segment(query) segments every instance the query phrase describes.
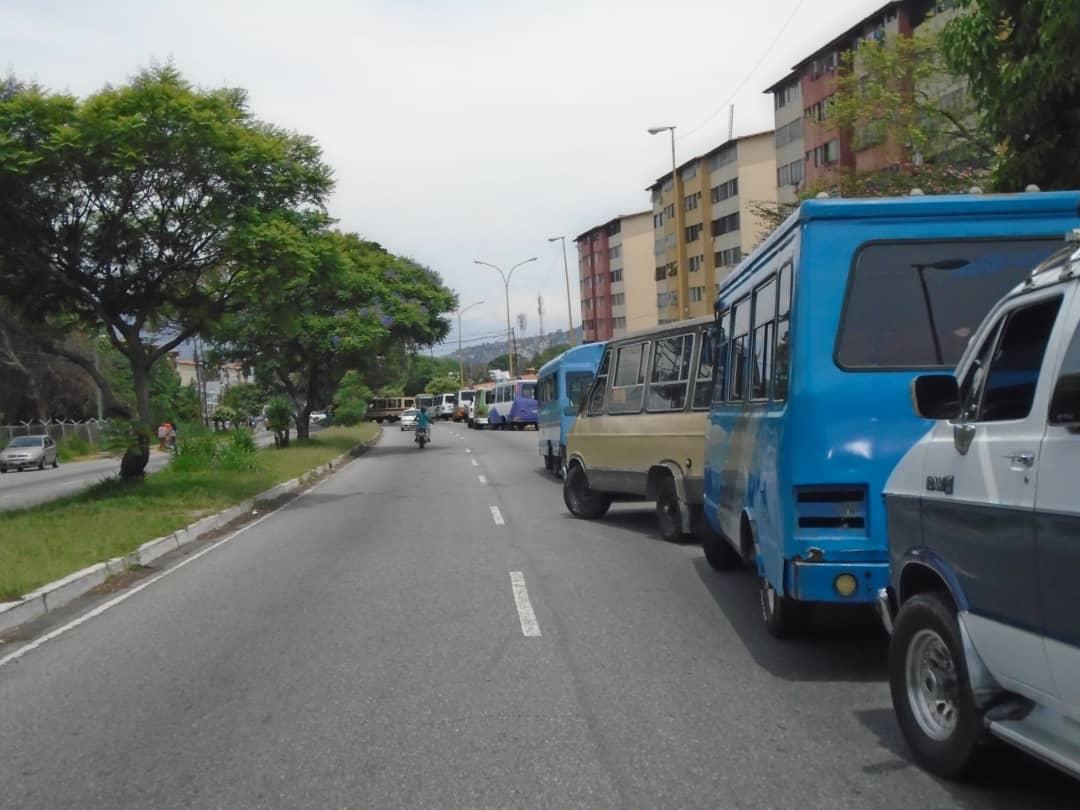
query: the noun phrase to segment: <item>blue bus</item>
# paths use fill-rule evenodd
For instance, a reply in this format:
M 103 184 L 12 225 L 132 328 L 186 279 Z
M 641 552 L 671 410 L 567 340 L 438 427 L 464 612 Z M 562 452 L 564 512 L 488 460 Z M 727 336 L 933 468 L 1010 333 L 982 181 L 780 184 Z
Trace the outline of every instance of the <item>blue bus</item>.
M 757 568 L 763 619 L 769 632 L 780 638 L 805 629 L 813 603 L 869 604 L 889 581 L 886 526 L 881 491 L 895 464 L 932 425 L 912 413 L 909 390 L 912 378 L 927 371 L 952 371 L 972 334 L 993 304 L 1062 243 L 1065 232 L 1080 225 L 1080 191 L 985 196 L 976 194 L 860 200 L 824 199 L 807 201 L 717 287 L 714 378 L 704 465 L 705 556 L 718 571 L 751 563 Z
M 546 363 L 539 371 L 537 390 L 538 410 L 539 452 L 544 461 L 545 469 L 561 476 L 566 455 L 566 438 L 575 421 L 578 409 L 592 382 L 605 345 L 602 341 L 572 348 Z

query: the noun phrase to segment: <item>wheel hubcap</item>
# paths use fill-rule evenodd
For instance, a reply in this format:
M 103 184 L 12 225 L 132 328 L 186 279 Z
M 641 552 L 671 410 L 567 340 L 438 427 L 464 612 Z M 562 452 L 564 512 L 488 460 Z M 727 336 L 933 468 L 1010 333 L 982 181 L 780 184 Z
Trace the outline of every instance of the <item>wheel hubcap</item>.
M 948 739 L 955 732 L 958 721 L 958 679 L 955 662 L 946 644 L 938 633 L 930 629 L 922 629 L 915 634 L 908 646 L 905 671 L 907 697 L 915 719 L 922 731 L 933 740 L 940 741 Z

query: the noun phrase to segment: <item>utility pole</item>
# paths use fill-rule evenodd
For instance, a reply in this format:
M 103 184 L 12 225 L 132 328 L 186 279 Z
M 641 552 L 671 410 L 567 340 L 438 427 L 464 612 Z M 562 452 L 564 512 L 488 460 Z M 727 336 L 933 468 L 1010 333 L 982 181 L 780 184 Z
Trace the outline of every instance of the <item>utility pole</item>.
M 539 349 L 541 353 L 544 349 L 544 334 L 543 325 L 544 307 L 542 295 L 538 290 L 537 299 L 537 307 L 539 326 Z
M 484 300 L 480 300 L 463 308 L 458 309 L 457 313 L 458 327 L 458 349 L 460 369 L 460 388 L 464 389 L 465 385 L 464 380 L 464 359 L 462 343 L 462 324 L 461 317 L 464 312 L 473 307 L 483 304 Z
M 561 241 L 564 267 L 564 274 L 566 283 L 567 299 L 569 337 L 569 342 L 571 346 L 575 345 L 575 334 L 572 310 L 571 288 L 570 286 L 565 236 L 547 238 L 549 242 Z
M 509 285 L 513 273 L 516 269 L 531 262 L 536 261 L 537 257 L 534 256 L 519 263 L 511 267 L 509 271 L 505 272 L 499 267 L 493 264 L 478 260 L 474 260 L 474 263 L 494 269 L 498 271 L 504 282 L 505 299 L 506 309 L 506 320 L 508 359 L 509 375 L 513 378 L 514 365 L 513 361 L 514 359 L 511 344 L 512 336 L 510 317 Z

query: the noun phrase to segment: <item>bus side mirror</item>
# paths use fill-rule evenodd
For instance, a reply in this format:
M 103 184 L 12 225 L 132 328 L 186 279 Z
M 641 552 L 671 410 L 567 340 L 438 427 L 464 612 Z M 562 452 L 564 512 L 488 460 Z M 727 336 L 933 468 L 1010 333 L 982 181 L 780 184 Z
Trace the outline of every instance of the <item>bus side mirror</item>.
M 912 399 L 915 412 L 922 418 L 935 420 L 954 419 L 961 415 L 961 407 L 959 385 L 954 375 L 935 375 L 917 376 L 912 382 Z

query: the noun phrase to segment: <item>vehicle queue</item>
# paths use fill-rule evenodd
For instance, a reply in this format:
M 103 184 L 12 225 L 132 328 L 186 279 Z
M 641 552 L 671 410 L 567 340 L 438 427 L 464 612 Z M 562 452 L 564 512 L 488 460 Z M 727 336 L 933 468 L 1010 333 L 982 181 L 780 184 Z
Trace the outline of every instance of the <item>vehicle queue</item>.
M 537 379 L 539 450 L 546 469 L 562 476 L 565 505 L 577 518 L 600 519 L 615 501 L 654 501 L 661 535 L 670 541 L 691 533 L 702 542 L 709 565 L 720 571 L 747 566 L 757 571 L 764 628 L 781 639 L 805 631 L 815 604 L 877 605 L 890 632 L 890 682 L 901 727 L 920 763 L 946 777 L 967 773 L 992 735 L 1080 777 L 1080 559 L 1080 513 L 1066 492 L 1080 454 L 1080 295 L 1080 233 L 1064 238 L 1080 226 L 1080 192 L 807 201 L 718 287 L 714 317 L 674 323 L 570 351 L 542 367 Z M 497 413 L 498 387 L 477 389 L 470 413 L 474 421 Z M 1002 312 L 1002 297 L 1023 297 L 1018 313 Z M 1058 483 L 1037 477 L 1041 457 L 1053 460 L 1042 472 Z M 596 369 L 587 390 L 578 375 Z M 1048 502 L 1040 512 L 1035 483 Z

